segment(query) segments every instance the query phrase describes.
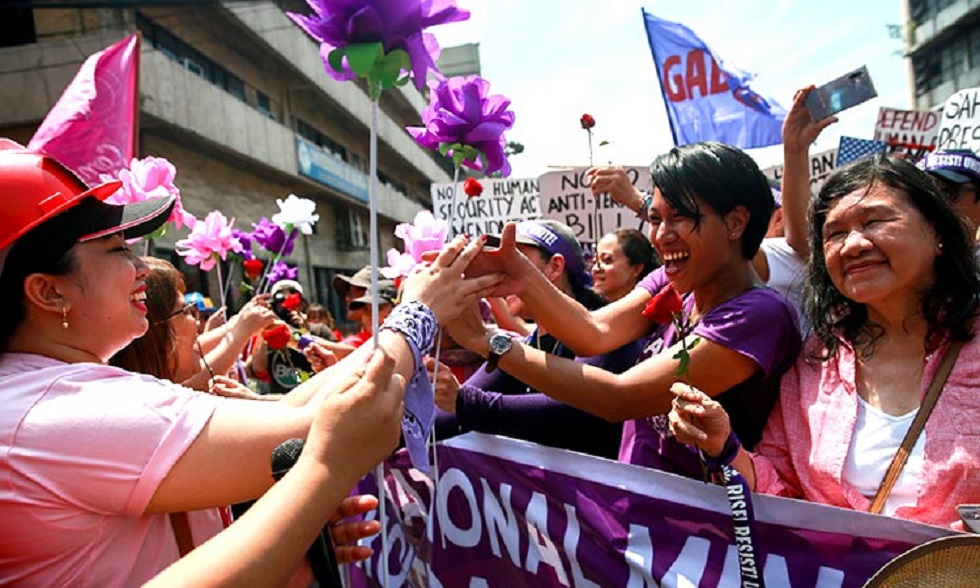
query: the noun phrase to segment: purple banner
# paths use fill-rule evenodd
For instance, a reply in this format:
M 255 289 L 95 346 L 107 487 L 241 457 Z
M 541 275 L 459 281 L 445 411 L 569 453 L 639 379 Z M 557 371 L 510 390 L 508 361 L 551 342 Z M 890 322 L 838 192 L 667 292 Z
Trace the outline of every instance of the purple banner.
M 441 444 L 438 451 L 439 482 L 435 495 L 434 517 L 430 517 L 433 492 L 431 479 L 413 468 L 403 451 L 386 462 L 389 586 L 519 586 L 629 587 L 666 586 L 739 587 L 739 564 L 745 545 L 736 542 L 724 488 L 660 472 L 504 438 L 473 433 Z M 776 497 L 753 495 L 756 519 L 755 548 L 768 586 L 815 587 L 859 587 L 891 558 L 923 542 L 953 533 L 946 529 Z M 351 573 L 355 586 L 381 586 L 381 536 L 371 542 L 376 557 Z M 357 489 L 363 493 L 376 493 L 375 479 L 367 478 Z

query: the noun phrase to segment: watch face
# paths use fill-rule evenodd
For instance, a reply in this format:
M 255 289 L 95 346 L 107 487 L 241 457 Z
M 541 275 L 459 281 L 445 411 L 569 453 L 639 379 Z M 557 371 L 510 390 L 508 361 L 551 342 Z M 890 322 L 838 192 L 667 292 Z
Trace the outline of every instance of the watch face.
M 502 355 L 511 349 L 513 342 L 512 338 L 504 334 L 499 333 L 492 336 L 489 341 L 489 347 L 491 352 L 498 355 Z

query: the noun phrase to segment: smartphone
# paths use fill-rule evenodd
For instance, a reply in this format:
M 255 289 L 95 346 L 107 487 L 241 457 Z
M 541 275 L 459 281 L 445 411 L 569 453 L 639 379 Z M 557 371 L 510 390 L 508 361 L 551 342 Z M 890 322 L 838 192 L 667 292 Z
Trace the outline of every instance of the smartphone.
M 960 504 L 957 508 L 960 517 L 963 521 L 967 531 L 975 533 L 980 533 L 980 504 Z
M 862 67 L 812 90 L 805 99 L 805 103 L 814 121 L 819 121 L 877 96 L 866 65 Z

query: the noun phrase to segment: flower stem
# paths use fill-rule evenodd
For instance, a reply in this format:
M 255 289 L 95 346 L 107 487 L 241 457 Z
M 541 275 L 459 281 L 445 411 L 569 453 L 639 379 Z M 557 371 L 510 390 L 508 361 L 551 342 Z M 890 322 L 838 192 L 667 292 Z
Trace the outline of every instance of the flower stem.
M 449 231 L 447 231 L 447 239 L 450 240 L 455 236 L 456 236 L 453 225 L 455 217 L 457 199 L 459 188 L 459 183 L 460 165 L 454 165 L 453 190 L 451 200 L 451 206 L 449 216 Z

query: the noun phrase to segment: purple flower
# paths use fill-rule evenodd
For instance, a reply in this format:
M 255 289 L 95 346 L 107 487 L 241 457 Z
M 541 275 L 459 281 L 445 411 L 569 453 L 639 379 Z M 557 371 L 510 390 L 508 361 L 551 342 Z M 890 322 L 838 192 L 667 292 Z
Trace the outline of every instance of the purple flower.
M 441 150 L 445 154 L 454 156 L 454 162 L 489 174 L 499 170 L 505 176 L 510 175 L 510 167 L 505 154 L 506 143 L 503 133 L 513 126 L 515 116 L 512 110 L 507 110 L 510 100 L 500 95 L 488 96 L 490 83 L 478 76 L 455 77 L 430 83 L 430 105 L 421 113 L 425 128 L 408 127 L 407 131 L 424 147 Z
M 435 70 L 434 60 L 439 54 L 438 44 L 433 36 L 422 31 L 427 27 L 469 19 L 469 12 L 457 8 L 454 0 L 306 0 L 315 14 L 310 16 L 287 13 L 294 22 L 321 44 L 321 53 L 327 73 L 335 79 L 342 81 L 353 79 L 355 75 L 345 58 L 342 72 L 337 72 L 329 62 L 329 54 L 336 49 L 344 50 L 351 45 L 381 43 L 386 54 L 399 49 L 407 53 L 417 88 L 421 90 L 428 70 Z
M 265 217 L 262 217 L 258 223 L 253 223 L 253 231 L 250 237 L 262 247 L 262 248 L 276 256 L 288 256 L 292 253 L 295 241 L 298 231 L 292 230 L 288 236 L 283 228 Z
M 251 234 L 243 232 L 234 227 L 232 230 L 232 237 L 240 242 L 242 246 L 242 250 L 239 254 L 243 259 L 248 260 L 255 259 L 252 250 L 252 241 Z
M 270 286 L 281 280 L 286 279 L 295 280 L 298 276 L 298 267 L 290 268 L 288 264 L 282 261 L 277 261 L 272 267 L 267 276 L 267 282 Z

